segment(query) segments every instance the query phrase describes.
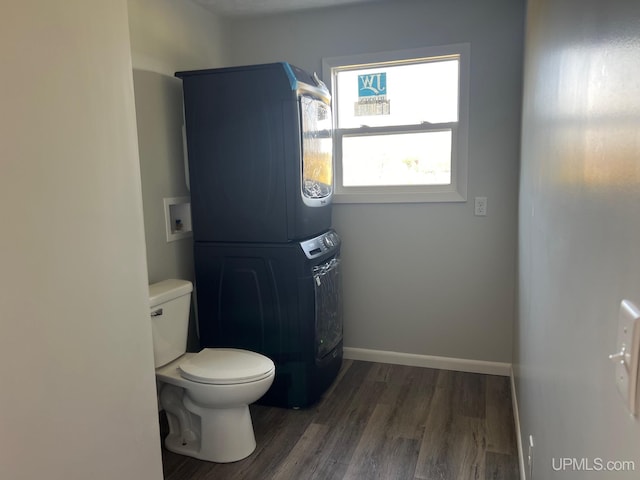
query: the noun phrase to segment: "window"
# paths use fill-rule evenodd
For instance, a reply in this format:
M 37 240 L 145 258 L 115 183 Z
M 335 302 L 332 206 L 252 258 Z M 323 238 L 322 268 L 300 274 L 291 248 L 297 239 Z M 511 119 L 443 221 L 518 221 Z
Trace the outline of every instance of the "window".
M 469 44 L 458 44 L 412 50 L 323 59 L 323 76 L 329 82 L 333 98 L 336 171 L 334 202 L 339 203 L 369 203 L 466 201 L 469 62 Z

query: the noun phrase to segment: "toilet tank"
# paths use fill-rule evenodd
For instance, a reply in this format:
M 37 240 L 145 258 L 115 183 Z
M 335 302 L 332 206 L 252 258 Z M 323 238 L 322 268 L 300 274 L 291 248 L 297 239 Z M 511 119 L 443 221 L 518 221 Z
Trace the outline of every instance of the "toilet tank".
M 154 358 L 155 368 L 162 366 L 186 353 L 191 293 L 193 288 L 191 282 L 183 280 L 170 279 L 149 285 L 149 298 L 153 340 Z

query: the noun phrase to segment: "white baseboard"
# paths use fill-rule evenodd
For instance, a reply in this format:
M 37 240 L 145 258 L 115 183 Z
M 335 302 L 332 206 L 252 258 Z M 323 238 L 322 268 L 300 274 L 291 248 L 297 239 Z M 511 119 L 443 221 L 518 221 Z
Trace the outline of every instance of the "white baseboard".
M 343 354 L 345 359 L 358 360 L 374 362 L 423 367 L 447 370 L 505 376 L 511 376 L 511 364 L 507 363 L 465 359 L 446 357 L 395 352 L 366 349 L 350 347 L 343 347 Z
M 524 458 L 524 450 L 522 442 L 522 436 L 520 426 L 519 411 L 516 393 L 515 380 L 513 372 L 513 368 L 511 368 L 510 377 L 511 388 L 512 404 L 512 408 L 514 417 L 515 429 L 515 433 L 517 441 L 518 454 L 520 474 L 520 480 L 527 480 Z

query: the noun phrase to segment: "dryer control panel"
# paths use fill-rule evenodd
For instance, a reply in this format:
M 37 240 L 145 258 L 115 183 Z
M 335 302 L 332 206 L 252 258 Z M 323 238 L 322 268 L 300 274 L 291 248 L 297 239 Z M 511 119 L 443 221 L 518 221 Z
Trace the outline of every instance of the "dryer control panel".
M 331 251 L 336 250 L 339 248 L 341 241 L 339 235 L 333 230 L 329 230 L 321 235 L 301 242 L 300 245 L 305 254 L 308 259 L 312 259 Z

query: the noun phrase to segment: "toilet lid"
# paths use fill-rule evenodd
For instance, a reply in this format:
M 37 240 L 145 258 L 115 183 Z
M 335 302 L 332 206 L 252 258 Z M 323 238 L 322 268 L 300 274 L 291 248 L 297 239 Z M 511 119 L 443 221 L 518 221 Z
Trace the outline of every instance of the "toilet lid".
M 227 348 L 206 348 L 179 365 L 179 370 L 182 377 L 195 382 L 211 384 L 231 384 L 246 383 L 260 380 L 272 374 L 275 368 L 274 363 L 267 357 L 251 351 Z

